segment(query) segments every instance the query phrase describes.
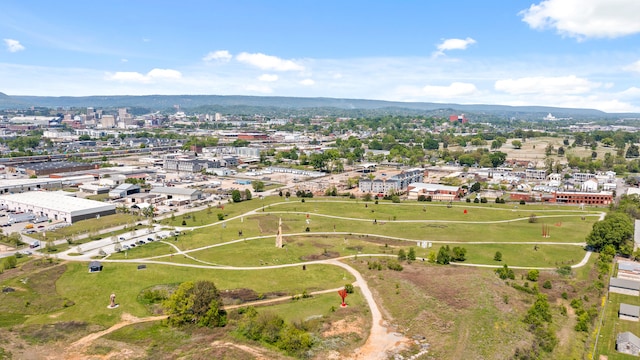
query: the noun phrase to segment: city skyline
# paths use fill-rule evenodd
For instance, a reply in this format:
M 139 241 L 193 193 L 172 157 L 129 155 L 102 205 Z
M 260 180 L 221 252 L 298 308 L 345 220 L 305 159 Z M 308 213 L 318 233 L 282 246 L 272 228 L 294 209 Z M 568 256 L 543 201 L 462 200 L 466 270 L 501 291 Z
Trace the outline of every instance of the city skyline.
M 12 95 L 63 96 L 177 94 L 252 95 L 348 98 L 470 104 L 533 105 L 596 109 L 611 112 L 640 112 L 640 52 L 639 43 L 640 24 L 634 18 L 640 7 L 635 0 L 607 0 L 461 1 L 453 3 L 413 1 L 394 3 L 383 1 L 319 2 L 293 1 L 187 1 L 183 2 L 161 1 L 59 2 L 5 0 L 0 6 L 0 92 Z

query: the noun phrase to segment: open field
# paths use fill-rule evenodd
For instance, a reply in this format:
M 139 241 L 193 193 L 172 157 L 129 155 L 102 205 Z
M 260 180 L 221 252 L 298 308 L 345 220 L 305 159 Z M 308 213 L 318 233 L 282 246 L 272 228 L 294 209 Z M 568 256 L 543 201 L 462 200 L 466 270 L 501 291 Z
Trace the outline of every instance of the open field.
M 520 320 L 533 299 L 532 295 L 518 290 L 498 279 L 492 269 L 434 265 L 422 260 L 446 245 L 464 247 L 467 251 L 466 264 L 555 268 L 580 262 L 586 256 L 582 244 L 601 210 L 551 205 L 525 206 L 457 203 L 450 207 L 441 203 L 378 203 L 335 199 L 285 200 L 277 196 L 207 209 L 165 220 L 165 230 L 177 225 L 182 234 L 145 244 L 125 252 L 111 254 L 103 261 L 103 272 L 87 273 L 87 262 L 70 261 L 62 264 L 52 259 L 37 266 L 21 263 L 22 268 L 0 275 L 0 283 L 17 290 L 3 295 L 0 304 L 0 336 L 14 336 L 16 341 L 32 341 L 23 334 L 28 331 L 51 331 L 61 324 L 75 324 L 55 340 L 45 335 L 36 342 L 49 345 L 59 341 L 72 342 L 87 333 L 107 328 L 130 316 L 141 318 L 158 313 L 161 308 L 143 303 L 140 296 L 146 290 L 159 287 L 170 289 L 187 280 L 212 280 L 223 294 L 250 293 L 255 297 L 268 299 L 342 287 L 356 279 L 343 268 L 327 264 L 307 264 L 305 271 L 299 263 L 349 257 L 342 261 L 355 267 L 366 279 L 390 329 L 409 336 L 425 336 L 421 342 L 430 344 L 432 356 L 439 359 L 475 358 L 508 358 L 516 348 L 531 345 L 532 335 Z M 234 322 L 239 315 L 232 310 L 228 329 L 188 330 L 174 329 L 160 323 L 139 324 L 123 328 L 95 342 L 87 351 L 96 355 L 112 354 L 122 348 L 139 357 L 169 358 L 199 354 L 223 358 L 220 347 L 211 347 L 212 342 L 221 341 L 239 346 L 227 352 L 240 359 L 249 358 L 246 351 L 264 351 L 272 357 L 278 354 L 233 335 Z M 258 310 L 278 314 L 289 322 L 304 324 L 321 339 L 314 351 L 352 352 L 366 340 L 371 323 L 370 310 L 358 287 L 348 298 L 349 308 L 339 309 L 339 296 L 330 293 L 263 306 Z M 559 308 L 569 303 L 558 295 L 565 290 L 573 298 L 587 288 L 585 279 L 593 281 L 590 270 L 580 268 L 571 277 L 560 277 L 553 270 L 542 272 L 540 278 L 554 282 L 553 290 L 545 290 L 554 304 L 554 325 L 562 336 L 558 352 L 567 358 L 579 357 L 585 337 L 573 331 L 574 317 L 560 315 Z M 403 264 L 405 271 L 369 270 L 366 263 L 395 261 L 400 248 L 406 252 L 415 248 L 418 261 Z M 285 248 L 275 248 L 274 243 L 281 218 Z M 110 293 L 116 293 L 118 309 L 107 309 Z M 544 224 L 550 227 L 551 237 L 542 237 L 541 229 Z M 431 241 L 432 247 L 425 249 L 418 247 L 417 241 Z M 1 329 L 10 326 L 24 330 L 18 334 Z M 522 285 L 524 271 L 519 271 L 515 283 Z M 502 261 L 493 261 L 496 250 L 502 252 Z M 226 214 L 224 222 L 218 221 L 217 212 Z M 418 352 L 418 346 L 412 346 L 405 354 Z M 138 264 L 146 264 L 146 270 L 137 270 Z M 237 297 L 225 304 L 237 304 Z M 344 317 L 357 326 L 348 326 Z M 95 223 L 83 226 L 89 230 Z M 294 265 L 275 269 L 279 265 Z
M 554 151 L 551 156 L 554 160 L 563 163 L 567 163 L 566 156 L 568 155 L 577 156 L 582 158 L 586 157 L 590 158 L 593 151 L 590 147 L 579 146 L 573 147 L 570 145 L 574 142 L 571 138 L 568 146 L 563 144 L 563 139 L 556 137 L 538 137 L 536 138 L 529 138 L 524 141 L 521 139 L 508 139 L 506 143 L 501 146 L 498 150 L 507 154 L 507 159 L 515 158 L 523 160 L 527 160 L 535 162 L 538 167 L 544 167 L 544 161 L 546 157 L 545 150 L 548 145 L 553 145 Z M 615 156 L 617 149 L 610 147 L 604 147 L 599 143 L 595 150 L 598 159 L 602 160 L 607 152 Z M 475 150 L 476 147 L 470 145 L 465 148 L 450 145 L 448 149 L 451 151 L 462 150 L 462 151 Z M 522 140 L 522 147 L 518 150 L 511 145 L 512 140 Z M 557 156 L 557 150 L 560 146 L 565 149 L 565 156 Z M 480 146 L 485 148 L 488 146 Z
M 448 203 L 436 202 L 415 202 L 395 203 L 378 201 L 380 203 L 349 200 L 315 199 L 317 200 L 308 200 L 303 203 L 299 201 L 275 204 L 267 207 L 265 212 L 307 212 L 311 217 L 315 214 L 337 216 L 356 219 L 385 221 L 398 220 L 469 221 L 480 222 L 510 220 L 517 218 L 527 218 L 532 214 L 539 216 L 549 216 L 572 215 L 576 216 L 597 215 L 603 210 L 592 208 L 586 208 L 582 210 L 577 206 L 551 205 L 535 205 L 493 204 L 489 203 L 480 205 L 472 203 L 457 202 L 448 207 Z M 463 210 L 467 210 L 466 215 Z

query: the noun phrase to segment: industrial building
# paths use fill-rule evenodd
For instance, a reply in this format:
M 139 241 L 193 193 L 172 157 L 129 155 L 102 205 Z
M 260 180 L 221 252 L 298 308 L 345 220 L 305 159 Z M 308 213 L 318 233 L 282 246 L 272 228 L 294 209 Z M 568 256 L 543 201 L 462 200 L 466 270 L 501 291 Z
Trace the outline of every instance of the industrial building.
M 58 190 L 66 186 L 93 181 L 95 179 L 91 176 L 73 176 L 75 177 L 59 178 L 40 178 L 18 179 L 0 179 L 0 194 L 10 194 L 41 190 Z
M 203 198 L 203 194 L 201 190 L 183 188 L 175 187 L 155 187 L 150 190 L 149 194 L 155 194 L 163 196 L 166 196 L 167 202 L 171 204 L 178 205 L 186 204 Z
M 47 162 L 23 164 L 18 166 L 11 166 L 6 169 L 10 172 L 25 174 L 29 176 L 39 176 L 48 175 L 56 173 L 61 173 L 94 169 L 99 165 L 96 164 L 65 161 L 56 161 L 54 162 Z
M 115 205 L 102 202 L 62 195 L 54 192 L 40 191 L 31 191 L 18 194 L 0 196 L 0 204 L 9 210 L 20 212 L 31 212 L 37 216 L 46 216 L 52 220 L 60 220 L 68 223 L 72 223 L 82 220 L 108 215 L 115 214 Z

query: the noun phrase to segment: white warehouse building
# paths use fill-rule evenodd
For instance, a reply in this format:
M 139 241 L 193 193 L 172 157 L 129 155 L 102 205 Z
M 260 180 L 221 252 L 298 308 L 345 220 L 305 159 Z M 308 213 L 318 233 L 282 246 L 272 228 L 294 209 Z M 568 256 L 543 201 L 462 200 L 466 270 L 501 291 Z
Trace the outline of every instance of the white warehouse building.
M 0 196 L 0 204 L 8 210 L 14 210 L 20 212 L 31 212 L 38 216 L 46 216 L 52 220 L 61 220 L 68 223 L 73 223 L 78 221 L 108 215 L 115 214 L 115 205 L 97 201 L 62 195 L 54 192 L 38 191 L 33 191 L 16 194 Z

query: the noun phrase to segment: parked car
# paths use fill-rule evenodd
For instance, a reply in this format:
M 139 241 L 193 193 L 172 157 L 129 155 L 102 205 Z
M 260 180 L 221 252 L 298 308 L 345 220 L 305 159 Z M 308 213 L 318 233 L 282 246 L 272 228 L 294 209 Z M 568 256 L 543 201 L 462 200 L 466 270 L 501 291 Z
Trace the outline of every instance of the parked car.
M 152 242 L 155 240 L 151 237 L 149 237 L 148 236 L 147 241 Z
M 131 243 L 130 246 L 131 248 L 136 247 L 136 244 L 135 243 Z
M 137 241 L 138 246 L 139 245 L 143 245 L 147 243 L 146 242 L 142 240 L 141 240 Z
M 130 248 L 130 246 L 125 244 L 125 245 L 122 246 L 122 249 L 125 250 L 129 250 Z

